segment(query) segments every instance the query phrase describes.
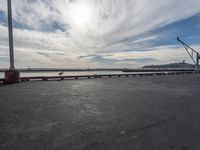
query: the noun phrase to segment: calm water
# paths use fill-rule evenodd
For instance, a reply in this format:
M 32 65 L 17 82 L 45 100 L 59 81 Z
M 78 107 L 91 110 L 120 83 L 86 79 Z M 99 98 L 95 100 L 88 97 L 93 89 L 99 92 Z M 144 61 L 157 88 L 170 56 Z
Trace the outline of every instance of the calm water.
M 93 75 L 108 74 L 119 74 L 124 72 L 116 71 L 84 71 L 82 72 L 64 72 L 62 76 L 79 75 Z M 58 76 L 59 74 L 59 72 L 55 72 L 56 71 L 52 72 L 29 72 L 27 73 L 23 72 L 20 74 L 22 78 L 23 77 L 38 76 Z M 0 78 L 4 78 L 4 73 L 2 72 L 0 72 Z

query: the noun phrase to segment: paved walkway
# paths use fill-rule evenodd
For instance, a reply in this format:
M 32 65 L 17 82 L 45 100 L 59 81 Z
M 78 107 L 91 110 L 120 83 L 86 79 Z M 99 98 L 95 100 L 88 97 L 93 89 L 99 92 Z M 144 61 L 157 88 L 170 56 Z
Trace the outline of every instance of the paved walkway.
M 123 78 L 80 80 L 54 81 L 40 82 L 40 81 L 24 83 L 0 87 L 0 149 L 3 150 L 200 150 L 200 75 L 175 75 L 173 76 L 131 77 L 127 78 Z

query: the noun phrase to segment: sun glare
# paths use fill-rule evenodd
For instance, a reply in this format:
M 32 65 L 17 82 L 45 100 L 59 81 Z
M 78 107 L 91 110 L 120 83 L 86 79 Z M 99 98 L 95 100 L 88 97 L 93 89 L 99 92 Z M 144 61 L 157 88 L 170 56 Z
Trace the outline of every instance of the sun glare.
M 92 18 L 92 12 L 90 7 L 88 7 L 90 6 L 84 3 L 76 3 L 72 5 L 71 6 L 69 10 L 70 10 L 70 16 L 74 24 L 78 26 L 83 26 L 90 23 Z

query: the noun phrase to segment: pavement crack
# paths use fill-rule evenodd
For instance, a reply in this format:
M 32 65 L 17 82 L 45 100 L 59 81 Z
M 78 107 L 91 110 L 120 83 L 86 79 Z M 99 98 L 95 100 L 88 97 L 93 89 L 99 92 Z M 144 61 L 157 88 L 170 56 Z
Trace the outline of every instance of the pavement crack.
M 108 143 L 109 140 L 117 139 L 121 137 L 121 136 L 125 136 L 131 134 L 131 133 L 141 131 L 146 130 L 159 125 L 167 122 L 168 121 L 172 120 L 174 118 L 169 118 L 167 119 L 159 120 L 159 121 L 152 123 L 143 127 L 136 128 L 131 130 L 123 131 L 123 134 L 118 135 L 120 134 L 118 134 L 116 135 L 105 139 L 100 142 L 92 143 L 85 146 L 84 149 L 87 150 L 94 147 L 102 145 L 106 143 Z
M 172 118 L 168 119 L 166 119 L 160 120 L 158 121 L 143 127 L 135 128 L 137 129 L 128 130 L 127 133 L 139 131 L 145 130 L 153 127 L 164 123 L 170 120 L 172 120 Z

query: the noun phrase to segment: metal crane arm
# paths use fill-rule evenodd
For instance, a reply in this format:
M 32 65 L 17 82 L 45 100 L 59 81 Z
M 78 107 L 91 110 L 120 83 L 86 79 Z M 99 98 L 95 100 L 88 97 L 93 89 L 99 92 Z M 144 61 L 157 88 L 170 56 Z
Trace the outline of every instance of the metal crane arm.
M 200 58 L 200 54 L 195 50 L 188 45 L 184 42 L 182 40 L 181 41 L 179 37 L 177 37 L 177 41 L 179 41 L 183 46 L 189 55 L 196 66 L 196 70 L 198 73 L 199 62 Z M 194 55 L 195 53 L 195 57 Z
M 181 40 L 179 39 L 181 38 L 177 37 L 177 42 L 178 40 L 181 44 L 182 42 L 182 45 L 184 45 L 193 51 L 193 52 L 198 53 L 197 51 L 192 48 L 187 44 Z
M 194 51 L 190 51 L 192 52 L 190 53 L 187 46 L 185 45 L 183 45 L 183 46 L 191 58 L 194 63 L 195 64 L 196 64 L 196 60 L 194 58 Z

